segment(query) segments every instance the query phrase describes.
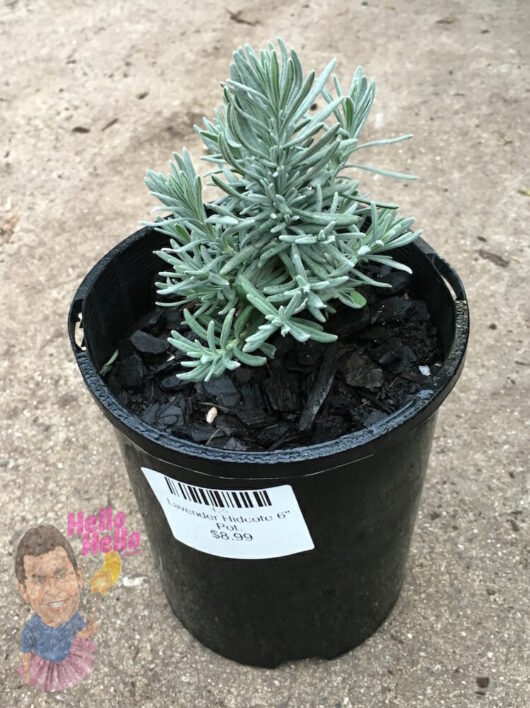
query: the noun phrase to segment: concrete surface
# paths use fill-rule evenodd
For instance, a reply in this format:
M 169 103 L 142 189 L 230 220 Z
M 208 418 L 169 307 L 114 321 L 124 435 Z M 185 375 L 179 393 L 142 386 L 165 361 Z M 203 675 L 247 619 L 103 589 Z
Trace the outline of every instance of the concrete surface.
M 492 706 L 520 708 L 529 704 L 527 459 L 528 451 L 528 227 L 530 212 L 528 41 L 530 9 L 525 1 L 344 0 L 158 2 L 4 0 L 0 6 L 0 183 L 1 519 L 0 569 L 1 705 L 301 707 L 390 706 L 394 708 Z M 87 682 L 63 694 L 45 695 L 20 683 L 17 671 L 21 631 L 29 613 L 16 590 L 13 568 L 15 544 L 27 528 L 45 520 L 65 531 L 68 511 L 92 513 L 108 503 L 126 513 L 129 529 L 144 530 L 110 429 L 83 386 L 65 334 L 66 312 L 77 284 L 95 260 L 134 229 L 154 204 L 143 184 L 145 167 L 166 168 L 172 150 L 187 144 L 196 158 L 201 151 L 191 125 L 220 102 L 219 81 L 225 77 L 232 50 L 247 40 L 257 49 L 278 35 L 300 51 L 306 69 L 323 67 L 331 55 L 338 59 L 338 73 L 347 81 L 358 63 L 377 79 L 379 89 L 366 137 L 385 137 L 411 131 L 415 141 L 371 154 L 369 162 L 417 173 L 422 181 L 411 185 L 377 179 L 378 194 L 402 203 L 402 213 L 414 214 L 427 239 L 455 265 L 468 287 L 473 326 L 467 366 L 456 389 L 442 409 L 402 597 L 388 622 L 360 648 L 334 661 L 302 661 L 271 671 L 240 666 L 203 649 L 175 620 L 164 597 L 146 537 L 142 537 L 141 554 L 124 560 L 124 576 L 97 608 L 100 625 L 94 673 Z M 88 575 L 101 565 L 101 556 L 84 562 Z M 89 613 L 94 600 L 85 589 L 81 612 Z

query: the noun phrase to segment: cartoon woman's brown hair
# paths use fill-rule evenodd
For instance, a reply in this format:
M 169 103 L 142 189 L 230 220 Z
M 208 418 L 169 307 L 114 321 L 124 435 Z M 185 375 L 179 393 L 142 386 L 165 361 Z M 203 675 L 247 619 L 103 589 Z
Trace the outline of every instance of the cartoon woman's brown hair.
M 22 656 L 21 674 L 26 682 L 47 691 L 60 691 L 75 685 L 91 673 L 95 645 L 91 638 L 97 633 L 97 625 L 93 622 L 86 625 L 78 610 L 80 595 L 84 582 L 83 570 L 78 565 L 71 546 L 67 539 L 53 525 L 45 525 L 32 528 L 26 532 L 18 544 L 15 560 L 15 571 L 19 592 L 35 613 L 23 628 L 21 648 Z

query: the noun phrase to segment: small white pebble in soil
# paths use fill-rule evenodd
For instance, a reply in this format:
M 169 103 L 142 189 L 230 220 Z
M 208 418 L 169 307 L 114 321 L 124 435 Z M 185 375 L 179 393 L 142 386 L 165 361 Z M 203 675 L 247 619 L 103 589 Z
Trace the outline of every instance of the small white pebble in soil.
M 207 413 L 206 418 L 207 423 L 212 424 L 215 419 L 217 416 L 218 412 L 216 408 L 212 406 Z
M 430 367 L 426 365 L 421 365 L 418 367 L 422 375 L 427 376 L 431 375 L 430 374 Z

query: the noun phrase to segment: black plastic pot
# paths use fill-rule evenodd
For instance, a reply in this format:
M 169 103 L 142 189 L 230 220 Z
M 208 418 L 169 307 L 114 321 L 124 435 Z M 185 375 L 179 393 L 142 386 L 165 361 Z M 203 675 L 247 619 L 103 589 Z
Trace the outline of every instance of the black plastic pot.
M 287 660 L 309 657 L 333 658 L 363 641 L 385 620 L 399 595 L 431 445 L 437 410 L 456 382 L 463 365 L 469 330 L 468 306 L 462 284 L 454 270 L 421 239 L 395 253 L 398 259 L 412 266 L 415 289 L 428 303 L 433 321 L 442 335 L 445 361 L 428 388 L 420 392 L 413 402 L 369 429 L 314 446 L 260 453 L 223 451 L 172 437 L 151 427 L 124 409 L 110 392 L 99 372 L 134 322 L 152 306 L 152 280 L 161 263 L 151 252 L 165 243 L 165 236 L 144 228 L 122 242 L 95 265 L 76 292 L 69 315 L 69 331 L 77 362 L 88 388 L 114 426 L 170 605 L 184 626 L 205 645 L 227 657 L 248 664 L 271 667 Z M 75 328 L 81 314 L 85 349 L 75 343 Z M 260 549 L 254 535 L 260 536 Z

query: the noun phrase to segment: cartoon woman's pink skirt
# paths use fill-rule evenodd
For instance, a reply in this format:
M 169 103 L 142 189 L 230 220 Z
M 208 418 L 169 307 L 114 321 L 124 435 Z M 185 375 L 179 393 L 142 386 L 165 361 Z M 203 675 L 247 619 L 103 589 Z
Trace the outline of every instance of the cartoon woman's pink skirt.
M 48 692 L 62 691 L 76 685 L 86 678 L 92 671 L 92 667 L 96 646 L 92 639 L 74 637 L 69 654 L 63 661 L 52 661 L 44 659 L 33 653 L 31 655 L 29 670 L 30 681 L 32 685 Z M 19 670 L 23 678 L 23 670 L 22 665 Z

